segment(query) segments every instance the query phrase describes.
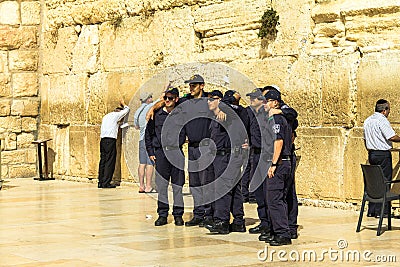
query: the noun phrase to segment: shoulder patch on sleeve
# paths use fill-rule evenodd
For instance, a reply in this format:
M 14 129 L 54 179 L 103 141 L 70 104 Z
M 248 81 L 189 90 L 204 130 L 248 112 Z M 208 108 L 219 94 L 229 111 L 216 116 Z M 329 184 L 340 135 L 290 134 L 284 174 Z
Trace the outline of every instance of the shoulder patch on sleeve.
M 274 124 L 272 128 L 274 133 L 277 134 L 280 132 L 280 124 Z

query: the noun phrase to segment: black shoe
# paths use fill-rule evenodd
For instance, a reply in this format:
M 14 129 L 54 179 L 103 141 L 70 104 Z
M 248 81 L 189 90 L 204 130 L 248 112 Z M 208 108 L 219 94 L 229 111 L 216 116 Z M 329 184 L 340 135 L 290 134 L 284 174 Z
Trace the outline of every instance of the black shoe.
M 230 232 L 246 232 L 246 228 L 244 223 L 242 224 L 237 224 L 233 223 L 229 225 L 229 228 Z
M 199 225 L 201 224 L 203 225 L 202 228 L 203 226 L 204 228 L 204 223 L 202 218 L 198 218 L 194 217 L 189 221 L 185 222 L 185 226 L 197 226 L 197 225 L 201 227 L 201 226 Z
M 275 236 L 273 240 L 268 243 L 272 246 L 279 246 L 292 244 L 291 240 L 290 238 Z
M 167 223 L 167 217 L 165 217 L 159 216 L 157 220 L 155 222 L 155 226 L 159 226 L 166 225 Z
M 249 229 L 249 233 L 252 234 L 260 234 L 265 232 L 266 230 L 267 232 L 267 228 L 266 227 L 261 225 L 260 223 L 259 225 L 258 225 L 255 227 Z
M 291 233 L 290 238 L 293 239 L 297 239 L 298 237 L 298 233 L 297 232 L 295 233 Z
M 198 225 L 200 226 L 198 227 L 205 227 L 207 225 L 213 225 L 214 222 L 212 218 L 204 218 L 203 223 Z
M 116 188 L 116 185 L 106 184 L 107 185 L 104 185 L 100 188 Z
M 388 214 L 383 214 L 383 218 L 388 218 Z M 376 215 L 375 214 L 375 218 L 380 218 L 380 214 Z
M 225 234 L 229 234 L 229 223 L 227 222 L 218 221 L 220 222 L 215 222 L 211 225 L 205 225 L 206 228 L 212 233 Z
M 367 213 L 367 217 L 374 217 L 377 216 L 373 213 Z
M 98 188 L 102 188 L 102 184 L 100 183 L 98 183 Z
M 256 198 L 249 198 L 249 203 L 252 204 L 256 204 L 257 202 Z
M 183 226 L 184 224 L 184 222 L 181 216 L 176 216 L 174 217 L 175 225 L 178 226 Z
M 274 236 L 269 233 L 271 232 L 263 232 L 265 233 L 261 233 L 259 237 L 258 236 L 259 241 L 263 241 L 267 243 L 268 243 L 273 240 L 274 237 L 272 237 Z

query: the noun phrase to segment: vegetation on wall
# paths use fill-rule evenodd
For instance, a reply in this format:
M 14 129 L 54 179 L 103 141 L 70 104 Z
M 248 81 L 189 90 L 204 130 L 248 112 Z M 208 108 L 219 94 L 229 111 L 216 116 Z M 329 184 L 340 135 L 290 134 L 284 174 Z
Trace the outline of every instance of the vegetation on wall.
M 276 11 L 272 8 L 266 10 L 263 15 L 260 22 L 261 22 L 261 26 L 259 30 L 258 37 L 264 39 L 274 40 L 276 38 L 278 30 L 277 31 L 277 27 L 279 24 L 279 16 Z

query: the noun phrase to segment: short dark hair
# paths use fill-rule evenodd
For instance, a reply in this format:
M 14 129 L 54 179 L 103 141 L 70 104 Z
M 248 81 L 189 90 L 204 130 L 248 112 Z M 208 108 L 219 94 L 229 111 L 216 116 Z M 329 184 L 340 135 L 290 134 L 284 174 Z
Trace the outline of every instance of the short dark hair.
M 385 110 L 388 110 L 389 108 L 389 102 L 387 100 L 383 99 L 379 99 L 376 103 L 375 108 L 375 112 L 381 112 Z

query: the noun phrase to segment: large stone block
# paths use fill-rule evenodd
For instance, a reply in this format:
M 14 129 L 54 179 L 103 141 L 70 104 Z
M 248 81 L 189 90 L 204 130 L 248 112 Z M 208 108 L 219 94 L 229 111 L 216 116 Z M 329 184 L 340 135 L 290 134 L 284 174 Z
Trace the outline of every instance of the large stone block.
M 22 117 L 21 119 L 22 131 L 25 132 L 32 132 L 37 131 L 38 127 L 38 122 L 36 118 L 28 117 Z
M 91 25 L 89 26 L 83 26 L 80 32 L 78 40 L 73 50 L 72 67 L 72 71 L 76 73 L 85 72 L 91 73 L 95 73 L 99 68 L 99 57 L 100 53 L 99 48 L 99 32 L 98 25 Z
M 17 136 L 16 133 L 12 132 L 14 133 L 7 133 L 3 134 L 4 142 L 4 149 L 7 150 L 15 150 L 17 149 L 16 136 Z
M 62 73 L 69 73 L 72 68 L 72 60 L 73 50 L 78 39 L 78 35 L 73 27 L 68 27 L 55 30 L 49 31 L 44 32 L 43 49 L 47 53 L 43 53 L 43 59 L 42 64 L 43 70 L 43 74 Z
M 7 99 L 3 100 L 0 100 L 0 116 L 9 116 L 11 111 L 11 99 Z
M 297 193 L 302 197 L 316 199 L 327 199 L 340 201 L 344 201 L 343 174 L 344 147 L 345 134 L 343 129 L 339 128 L 300 128 L 298 131 L 298 137 L 296 140 L 297 147 L 300 148 L 296 153 L 301 157 L 296 174 L 296 183 Z
M 39 87 L 40 93 L 40 119 L 42 124 L 49 124 L 50 122 L 49 98 L 48 96 L 50 94 L 48 93 L 51 89 L 51 80 L 50 76 L 46 75 L 47 76 L 39 76 L 39 80 L 40 88 Z
M 2 159 L 1 163 L 4 164 L 21 164 L 25 163 L 25 151 L 23 150 L 14 150 L 10 151 L 4 151 L 1 153 Z
M 30 149 L 24 149 L 25 153 L 25 163 L 32 164 L 37 164 L 37 148 L 32 148 Z M 50 155 L 48 151 L 48 160 Z M 20 151 L 19 149 L 18 151 Z
M 87 149 L 85 130 L 85 126 L 71 126 L 69 131 L 70 159 L 70 170 L 69 175 L 73 176 L 82 177 L 86 177 L 86 157 L 85 152 Z
M 22 97 L 37 96 L 38 94 L 38 90 L 39 86 L 38 81 L 38 77 L 36 73 L 15 73 L 12 75 L 13 93 L 13 97 Z
M 17 147 L 18 149 L 25 148 L 34 148 L 35 146 L 36 145 L 32 143 L 35 139 L 35 138 L 34 134 L 30 133 L 22 133 L 18 135 L 17 136 Z
M 357 75 L 358 99 L 357 97 L 358 125 L 361 126 L 367 117 L 373 114 L 376 101 L 382 98 L 387 99 L 391 104 L 391 112 L 388 119 L 394 124 L 398 124 L 400 115 L 400 100 L 398 96 L 400 85 L 400 77 L 397 70 L 400 68 L 400 51 L 388 51 L 386 52 L 366 54 L 361 60 Z
M 38 67 L 38 63 L 39 55 L 38 51 L 27 51 L 15 50 L 9 52 L 9 66 L 11 71 L 36 71 Z
M 86 127 L 86 158 L 85 160 L 87 168 L 86 169 L 86 176 L 89 178 L 97 178 L 98 174 L 98 167 L 100 156 L 100 127 L 96 126 L 90 126 Z
M 47 95 L 49 118 L 50 123 L 58 125 L 78 123 L 81 124 L 85 121 L 86 117 L 85 98 L 87 82 L 88 77 L 84 74 L 79 75 L 54 75 L 50 76 L 50 87 L 47 93 Z
M 0 117 L 0 131 L 1 133 L 6 132 L 20 133 L 21 131 L 21 118 L 18 116 L 8 116 L 6 117 Z
M 41 23 L 40 12 L 41 6 L 40 1 L 23 1 L 25 2 L 21 2 L 21 20 L 23 25 L 37 25 Z
M 36 168 L 37 167 L 33 164 L 23 164 L 19 165 L 9 165 L 9 178 L 20 178 L 31 177 L 35 177 L 37 173 Z
M 0 73 L 0 97 L 9 97 L 12 95 L 11 88 L 11 75 L 9 74 Z
M 107 23 L 102 24 L 100 28 L 100 57 L 102 66 L 107 70 L 122 68 L 129 68 L 143 66 L 162 66 L 176 64 L 191 61 L 193 52 L 195 51 L 195 34 L 193 30 L 193 21 L 190 8 L 183 8 L 181 9 L 171 10 L 160 12 L 156 12 L 153 16 L 149 17 L 144 21 L 139 17 L 128 18 L 123 20 L 121 24 L 117 27 Z M 158 26 L 163 24 L 163 28 Z
M 343 172 L 344 178 L 344 182 L 343 186 L 344 192 L 344 196 L 347 201 L 353 201 L 351 200 L 359 201 L 362 199 L 364 187 L 363 181 L 363 177 L 361 169 L 360 164 L 366 164 L 368 159 L 368 153 L 364 145 L 363 133 L 363 129 L 359 127 L 350 130 L 348 136 L 345 137 L 349 140 L 346 143 L 344 154 L 344 168 Z
M 33 99 L 24 99 L 20 100 L 14 99 L 12 103 L 11 110 L 11 115 L 22 116 L 38 116 L 39 112 L 39 100 L 37 99 L 31 98 Z
M 0 20 L 0 24 L 2 24 L 17 25 L 21 23 L 20 12 L 20 7 L 18 2 L 16 1 L 4 1 L 0 2 L 0 15 L 1 13 Z
M 23 48 L 38 48 L 38 28 L 35 26 L 24 26 L 16 28 L 8 26 L 0 26 L 0 50 L 10 49 L 8 50 Z

